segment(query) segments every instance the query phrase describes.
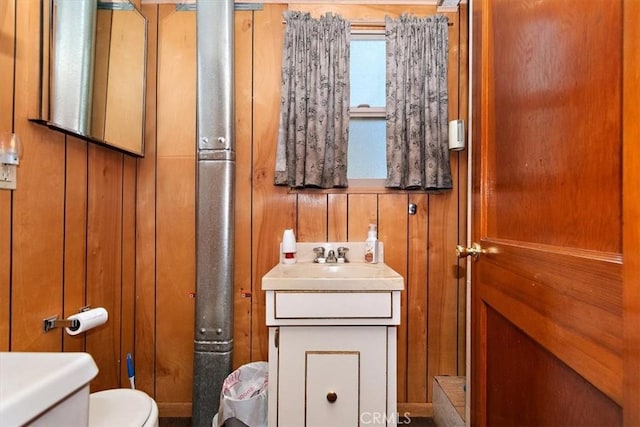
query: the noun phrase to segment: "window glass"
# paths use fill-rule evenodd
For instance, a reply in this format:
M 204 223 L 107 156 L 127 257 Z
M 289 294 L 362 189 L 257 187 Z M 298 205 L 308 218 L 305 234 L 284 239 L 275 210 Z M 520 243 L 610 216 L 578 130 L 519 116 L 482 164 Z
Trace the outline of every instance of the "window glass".
M 384 37 L 384 33 L 379 31 L 374 34 L 353 34 L 350 46 L 350 95 L 351 115 L 349 129 L 348 161 L 347 176 L 351 185 L 357 184 L 357 180 L 380 180 L 386 178 L 386 127 L 385 116 L 386 66 L 385 61 L 386 49 Z
M 381 35 L 382 39 L 361 39 L 355 38 L 351 40 L 350 49 L 350 102 L 351 106 L 355 106 L 366 104 L 372 107 L 381 107 L 386 104 L 385 97 L 385 78 L 386 74 L 385 55 L 386 50 L 383 35 Z
M 351 118 L 350 122 L 349 131 L 348 163 L 347 174 L 348 179 L 382 179 L 386 178 L 386 127 L 385 118 Z

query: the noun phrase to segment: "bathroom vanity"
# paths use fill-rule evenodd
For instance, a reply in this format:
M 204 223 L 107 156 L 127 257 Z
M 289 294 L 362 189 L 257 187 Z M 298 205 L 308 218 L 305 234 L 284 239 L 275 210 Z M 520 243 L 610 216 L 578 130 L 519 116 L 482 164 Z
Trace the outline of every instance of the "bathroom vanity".
M 361 261 L 364 257 L 364 243 L 297 243 L 297 264 L 278 264 L 262 278 L 262 289 L 266 291 L 266 322 L 269 329 L 269 427 L 309 426 L 355 426 L 364 425 L 397 426 L 396 394 L 396 329 L 400 321 L 400 293 L 404 285 L 403 277 L 382 262 L 370 264 Z M 321 264 L 313 262 L 314 247 L 324 246 L 327 252 L 338 247 L 349 247 L 350 263 Z

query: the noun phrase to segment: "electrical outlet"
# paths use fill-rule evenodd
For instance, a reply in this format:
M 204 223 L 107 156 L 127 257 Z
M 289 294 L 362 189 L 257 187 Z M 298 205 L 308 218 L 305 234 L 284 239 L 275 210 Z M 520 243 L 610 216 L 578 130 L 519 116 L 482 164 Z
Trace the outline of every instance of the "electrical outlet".
M 0 189 L 4 189 L 15 190 L 17 186 L 17 165 L 0 164 Z

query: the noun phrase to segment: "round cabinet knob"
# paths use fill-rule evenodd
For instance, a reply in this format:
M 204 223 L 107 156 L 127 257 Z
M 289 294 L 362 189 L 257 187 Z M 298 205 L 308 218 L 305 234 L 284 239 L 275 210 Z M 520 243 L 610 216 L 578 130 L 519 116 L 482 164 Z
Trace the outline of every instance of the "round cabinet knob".
M 334 403 L 337 399 L 337 395 L 335 392 L 331 391 L 332 392 L 328 392 L 326 397 L 327 399 L 330 403 Z

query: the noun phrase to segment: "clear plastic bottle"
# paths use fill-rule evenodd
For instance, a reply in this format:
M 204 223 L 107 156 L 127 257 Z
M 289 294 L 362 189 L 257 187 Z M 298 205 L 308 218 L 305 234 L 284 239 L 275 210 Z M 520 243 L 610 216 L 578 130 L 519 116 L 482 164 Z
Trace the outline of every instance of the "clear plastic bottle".
M 365 242 L 365 246 L 364 261 L 368 263 L 378 263 L 378 250 L 377 227 L 375 224 L 370 224 L 368 230 L 368 234 L 367 238 Z

